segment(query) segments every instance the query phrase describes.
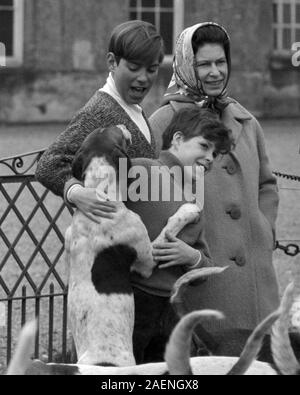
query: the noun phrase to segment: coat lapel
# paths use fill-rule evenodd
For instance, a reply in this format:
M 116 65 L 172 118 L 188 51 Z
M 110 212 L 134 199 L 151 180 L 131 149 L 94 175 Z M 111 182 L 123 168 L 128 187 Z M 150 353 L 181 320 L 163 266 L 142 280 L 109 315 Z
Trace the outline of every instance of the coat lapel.
M 222 117 L 222 121 L 226 126 L 228 128 L 232 131 L 236 147 L 233 151 L 232 154 L 239 160 L 238 142 L 240 138 L 244 128 L 244 122 L 253 118 L 250 113 L 237 103 L 232 103 L 227 106 L 223 112 Z
M 236 145 L 243 129 L 243 125 L 244 121 L 249 120 L 252 118 L 251 114 L 245 110 L 242 106 L 238 105 L 238 103 L 232 103 L 227 106 L 223 112 L 222 116 L 222 120 L 226 126 L 227 127 L 232 130 L 233 135 L 235 140 Z

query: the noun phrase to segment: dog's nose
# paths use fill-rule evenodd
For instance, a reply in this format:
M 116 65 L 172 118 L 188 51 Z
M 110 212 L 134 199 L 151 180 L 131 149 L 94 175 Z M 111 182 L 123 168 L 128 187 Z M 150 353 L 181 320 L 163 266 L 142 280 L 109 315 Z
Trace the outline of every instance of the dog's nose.
M 128 144 L 131 144 L 132 142 L 132 137 L 130 132 L 125 125 L 121 124 L 116 126 L 122 131 L 124 137 Z

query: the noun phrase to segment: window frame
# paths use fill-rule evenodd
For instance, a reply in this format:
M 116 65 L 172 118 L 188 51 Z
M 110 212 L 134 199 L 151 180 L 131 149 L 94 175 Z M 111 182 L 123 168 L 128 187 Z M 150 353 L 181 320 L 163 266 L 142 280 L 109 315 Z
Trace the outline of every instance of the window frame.
M 184 0 L 174 0 L 173 19 L 173 50 L 172 54 L 166 54 L 164 59 L 164 63 L 173 63 L 173 56 L 175 48 L 176 41 L 178 37 L 182 31 L 184 27 Z M 149 10 L 155 13 L 156 25 L 158 28 L 160 24 L 160 8 L 162 7 L 157 6 L 158 1 L 156 0 L 156 4 L 154 8 L 144 8 L 140 6 L 134 7 L 129 7 L 129 12 L 136 12 L 138 14 L 145 10 Z M 139 4 L 141 0 L 137 0 L 138 5 Z
M 273 6 L 277 4 L 277 17 L 278 19 L 276 23 L 274 20 L 274 13 L 273 16 L 273 24 L 272 22 L 273 30 L 273 41 L 276 33 L 277 45 L 277 49 L 275 46 L 275 42 L 273 42 L 273 53 L 280 55 L 289 55 L 292 50 L 292 46 L 296 41 L 296 29 L 300 29 L 300 22 L 296 23 L 296 5 L 300 5 L 300 0 L 273 0 Z M 287 28 L 291 30 L 291 44 L 289 49 L 283 47 L 283 29 Z M 284 9 L 283 5 L 287 4 L 291 6 L 291 23 L 286 23 L 283 21 L 284 15 Z
M 24 0 L 13 0 L 13 56 L 6 56 L 6 67 L 17 67 L 23 64 L 23 59 L 24 37 Z M 1 7 L 0 10 L 1 13 Z

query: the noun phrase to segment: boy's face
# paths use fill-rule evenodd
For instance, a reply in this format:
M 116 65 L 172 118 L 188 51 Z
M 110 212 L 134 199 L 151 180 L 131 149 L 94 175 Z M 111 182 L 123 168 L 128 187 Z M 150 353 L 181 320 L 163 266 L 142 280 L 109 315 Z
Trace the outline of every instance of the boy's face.
M 113 68 L 110 63 L 114 60 L 109 61 L 110 69 L 118 91 L 120 95 L 126 103 L 130 105 L 135 104 L 140 104 L 143 100 L 150 90 L 157 76 L 160 64 L 158 59 L 154 60 L 151 65 L 143 65 L 131 62 L 128 61 L 122 58 L 118 65 L 116 61 L 113 62 Z M 110 55 L 114 58 L 113 54 Z
M 179 132 L 177 137 L 173 141 L 173 147 L 172 151 L 175 155 L 181 162 L 185 166 L 192 167 L 192 173 L 191 177 L 195 180 L 198 176 L 203 175 L 203 168 L 205 172 L 210 170 L 212 166 L 213 160 L 217 157 L 215 144 L 201 136 L 194 137 L 188 140 L 184 141 L 183 135 Z

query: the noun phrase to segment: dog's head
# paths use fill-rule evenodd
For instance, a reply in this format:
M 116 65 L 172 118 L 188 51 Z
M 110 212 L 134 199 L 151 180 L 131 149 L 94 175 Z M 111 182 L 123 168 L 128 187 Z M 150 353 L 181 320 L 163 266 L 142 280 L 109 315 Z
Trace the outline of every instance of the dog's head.
M 74 177 L 81 181 L 84 181 L 86 171 L 92 159 L 96 157 L 103 158 L 118 172 L 119 166 L 119 159 L 124 158 L 127 162 L 127 169 L 131 168 L 131 163 L 127 153 L 127 149 L 131 142 L 131 134 L 124 125 L 118 125 L 116 126 L 112 126 L 105 128 L 99 128 L 95 130 L 87 136 L 79 150 L 77 152 L 73 161 L 72 168 L 72 172 Z

